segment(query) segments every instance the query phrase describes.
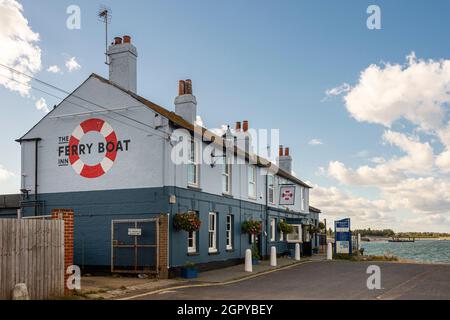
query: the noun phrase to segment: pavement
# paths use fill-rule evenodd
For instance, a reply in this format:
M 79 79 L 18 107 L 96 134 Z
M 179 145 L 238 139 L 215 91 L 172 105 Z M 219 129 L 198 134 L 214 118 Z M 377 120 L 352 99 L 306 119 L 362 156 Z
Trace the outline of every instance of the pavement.
M 82 276 L 81 283 L 82 290 L 77 294 L 80 298 L 91 299 L 121 299 L 150 292 L 154 292 L 181 286 L 181 287 L 210 284 L 220 284 L 260 275 L 277 270 L 291 267 L 300 263 L 290 258 L 279 258 L 277 261 L 277 267 L 270 266 L 268 260 L 263 261 L 258 265 L 253 265 L 253 273 L 245 272 L 243 264 L 233 266 L 199 273 L 197 278 L 188 280 L 179 278 L 175 279 L 141 279 L 137 277 L 123 276 L 118 275 L 114 276 Z M 301 263 L 322 260 L 326 259 L 324 255 L 317 255 L 313 257 L 302 259 Z
M 288 299 L 301 300 L 370 300 L 433 299 L 450 300 L 450 265 L 436 265 L 382 262 L 362 262 L 336 261 L 308 261 L 276 271 L 270 271 L 257 277 L 231 281 L 225 284 L 217 283 L 201 283 L 182 286 L 129 296 L 125 299 L 140 300 L 283 300 Z M 381 276 L 381 288 L 369 290 L 367 286 L 368 275 L 367 270 L 370 265 L 380 266 Z

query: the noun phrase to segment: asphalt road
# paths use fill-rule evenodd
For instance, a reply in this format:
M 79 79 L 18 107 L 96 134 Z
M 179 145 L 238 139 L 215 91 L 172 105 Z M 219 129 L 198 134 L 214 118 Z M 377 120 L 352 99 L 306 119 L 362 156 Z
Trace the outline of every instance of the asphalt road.
M 247 300 L 253 300 L 316 299 L 349 299 L 353 300 L 366 299 L 441 299 L 450 300 L 450 265 L 438 265 L 408 264 L 373 262 L 322 261 L 304 264 L 251 279 L 228 285 L 171 290 L 136 298 L 142 300 L 232 300 L 240 299 Z M 369 276 L 366 272 L 369 265 L 376 265 L 380 267 L 381 273 L 381 289 L 368 290 L 366 282 Z

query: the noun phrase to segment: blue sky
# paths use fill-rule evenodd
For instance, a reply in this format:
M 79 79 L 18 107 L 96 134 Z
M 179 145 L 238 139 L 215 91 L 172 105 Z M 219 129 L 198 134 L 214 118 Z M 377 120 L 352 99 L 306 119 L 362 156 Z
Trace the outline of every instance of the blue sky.
M 353 92 L 348 90 L 339 96 L 326 96 L 326 91 L 345 83 L 356 88 L 361 72 L 374 63 L 383 68 L 383 61 L 405 66 L 409 54 L 414 51 L 417 59 L 438 61 L 449 57 L 450 3 L 446 1 L 253 1 L 219 1 L 203 0 L 181 1 L 69 1 L 21 0 L 23 14 L 33 32 L 38 33 L 41 40 L 36 43 L 42 51 L 40 70 L 35 76 L 70 91 L 93 72 L 107 77 L 107 68 L 104 64 L 104 29 L 95 16 L 101 4 L 109 5 L 113 13 L 110 36 L 130 34 L 138 50 L 138 94 L 172 110 L 178 79 L 192 78 L 199 106 L 199 112 L 206 126 L 213 128 L 247 119 L 254 128 L 280 128 L 282 144 L 291 147 L 296 174 L 315 185 L 316 197 L 312 191 L 313 204 L 321 207 L 329 218 L 353 216 L 358 226 L 389 227 L 399 230 L 404 229 L 448 231 L 450 226 L 450 204 L 443 199 L 431 199 L 437 208 L 424 208 L 424 204 L 403 203 L 398 199 L 391 199 L 386 193 L 398 192 L 403 198 L 412 193 L 411 189 L 422 180 L 405 180 L 405 188 L 400 190 L 392 186 L 369 182 L 363 184 L 342 176 L 342 167 L 330 169 L 330 162 L 343 163 L 346 169 L 356 170 L 362 166 L 376 166 L 370 158 L 399 159 L 406 153 L 394 142 L 401 138 L 393 135 L 383 139 L 385 132 L 390 130 L 431 145 L 436 157 L 446 150 L 446 145 L 432 133 L 420 131 L 420 119 L 412 123 L 405 114 L 386 126 L 377 121 L 355 120 L 362 110 L 350 112 L 344 98 Z M 0 193 L 17 192 L 20 178 L 20 148 L 15 141 L 46 113 L 35 108 L 36 99 L 43 97 L 49 107 L 59 100 L 31 90 L 32 97 L 25 97 L 0 85 L 0 124 L 3 134 L 0 143 L 0 167 L 13 174 L 1 181 Z M 434 168 L 431 169 L 408 175 L 409 179 L 433 178 L 430 184 L 442 183 L 445 188 L 450 181 L 448 171 Z M 381 9 L 382 30 L 370 30 L 366 27 L 367 7 L 376 3 Z M 81 30 L 66 29 L 67 7 L 73 4 L 81 7 Z M 65 61 L 74 56 L 81 68 L 70 73 L 65 66 Z M 63 73 L 54 74 L 46 71 L 52 65 L 58 65 Z M 316 138 L 323 143 L 315 146 L 308 143 Z M 336 201 L 341 201 L 340 210 L 336 210 Z M 448 112 L 448 104 L 441 107 Z M 396 103 L 385 107 L 396 108 Z M 446 112 L 443 121 L 449 119 Z

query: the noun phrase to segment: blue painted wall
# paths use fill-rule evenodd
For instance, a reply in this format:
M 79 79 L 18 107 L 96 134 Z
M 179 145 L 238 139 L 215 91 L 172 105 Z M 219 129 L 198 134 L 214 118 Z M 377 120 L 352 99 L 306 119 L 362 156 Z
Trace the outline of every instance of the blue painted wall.
M 17 218 L 17 209 L 3 208 L 1 209 L 0 210 L 0 219 L 3 218 Z
M 74 225 L 74 259 L 76 264 L 82 267 L 89 266 L 111 266 L 111 221 L 123 219 L 143 219 L 158 216 L 163 213 L 170 213 L 169 246 L 169 262 L 171 267 L 182 266 L 188 262 L 203 263 L 241 258 L 245 257 L 245 250 L 251 247 L 248 235 L 241 232 L 241 223 L 248 219 L 262 220 L 265 232 L 262 236 L 262 254 L 269 255 L 270 247 L 273 243 L 269 243 L 267 238 L 270 234 L 269 226 L 265 218 L 267 214 L 281 218 L 301 219 L 299 214 L 289 213 L 275 208 L 266 210 L 266 206 L 231 198 L 204 193 L 200 190 L 166 187 L 162 188 L 154 188 L 62 193 L 40 194 L 39 199 L 44 201 L 43 214 L 50 214 L 52 209 L 65 208 L 75 210 Z M 186 212 L 190 210 L 197 211 L 202 222 L 202 226 L 198 232 L 198 255 L 188 255 L 187 248 L 187 231 L 174 231 L 172 227 L 172 216 L 179 212 Z M 216 212 L 218 217 L 217 254 L 208 254 L 208 212 Z M 234 225 L 233 250 L 226 251 L 226 214 L 233 214 Z M 278 241 L 275 243 L 280 253 L 288 247 L 287 243 Z M 34 214 L 34 208 L 23 208 L 23 216 L 30 216 Z M 169 195 L 176 195 L 176 204 L 169 204 Z

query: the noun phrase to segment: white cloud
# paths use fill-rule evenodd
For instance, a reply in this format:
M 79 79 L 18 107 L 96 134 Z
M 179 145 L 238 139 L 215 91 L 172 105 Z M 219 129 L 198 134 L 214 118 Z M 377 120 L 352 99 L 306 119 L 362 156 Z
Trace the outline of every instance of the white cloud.
M 384 132 L 383 139 L 386 143 L 397 147 L 407 155 L 400 157 L 394 157 L 388 160 L 381 157 L 373 158 L 374 162 L 378 165 L 372 167 L 367 165 L 361 166 L 355 170 L 348 168 L 342 163 L 338 161 L 330 161 L 328 168 L 328 175 L 334 178 L 344 184 L 351 185 L 374 186 L 379 186 L 395 184 L 406 178 L 408 173 L 425 174 L 432 170 L 434 163 L 434 158 L 433 151 L 429 143 L 423 143 L 419 141 L 417 137 L 412 137 L 401 133 L 388 130 Z
M 383 157 L 374 157 L 370 159 L 370 161 L 376 164 L 381 164 L 386 162 L 386 159 Z
M 449 213 L 450 211 L 450 181 L 443 178 L 427 177 L 425 178 L 409 178 L 398 182 L 398 184 L 390 186 L 386 186 L 382 188 L 383 195 L 393 207 L 401 209 L 409 209 L 416 213 L 426 214 Z
M 388 223 L 394 219 L 392 215 L 392 209 L 385 200 L 371 200 L 361 197 L 356 196 L 348 191 L 344 191 L 335 187 L 331 187 L 327 188 L 312 184 L 313 188 L 310 194 L 310 204 L 320 209 L 326 217 L 339 218 L 351 217 L 353 223 L 363 226 L 370 224 Z
M 356 120 L 361 121 L 380 124 L 389 128 L 396 121 L 403 118 L 418 126 L 423 130 L 430 131 L 440 128 L 444 125 L 443 120 L 446 113 L 446 104 L 450 102 L 450 60 L 433 61 L 418 60 L 413 53 L 408 56 L 406 65 L 394 64 L 387 64 L 381 67 L 374 64 L 361 72 L 359 82 L 345 95 L 344 100 L 348 111 Z
M 5 166 L 0 165 L 0 182 L 3 182 L 10 178 L 15 177 L 15 174 L 12 172 L 11 172 L 5 168 L 3 167 Z
M 447 149 L 447 150 L 440 154 L 436 159 L 436 164 L 442 171 L 446 173 L 450 173 L 450 149 Z
M 311 145 L 315 146 L 319 145 L 323 145 L 323 142 L 319 139 L 313 139 L 309 141 L 308 144 Z
M 424 143 L 420 142 L 418 138 L 405 135 L 405 134 L 388 130 L 384 132 L 383 138 L 386 142 L 398 148 L 406 153 L 406 156 L 399 158 L 394 158 L 388 161 L 388 164 L 395 169 L 402 170 L 405 172 L 420 173 L 426 173 L 432 169 L 434 160 L 433 150 L 428 142 Z
M 0 56 L 0 63 L 8 66 L 26 74 L 33 75 L 41 69 L 41 50 L 36 43 L 39 41 L 39 34 L 34 32 L 30 27 L 27 20 L 23 15 L 23 8 L 21 4 L 14 0 L 0 0 L 0 41 L 1 45 Z M 28 85 L 31 80 L 29 78 L 10 71 L 0 66 L 0 84 L 12 91 L 18 92 L 23 96 L 28 96 L 30 89 Z M 7 78 L 11 78 L 26 84 L 25 86 Z
M 66 61 L 65 65 L 69 72 L 72 72 L 81 69 L 81 65 L 77 62 L 75 57 L 72 57 Z
M 406 177 L 404 173 L 386 164 L 381 164 L 374 167 L 366 166 L 368 165 L 361 166 L 356 170 L 348 168 L 341 162 L 337 161 L 331 161 L 328 166 L 327 174 L 342 183 L 342 184 L 358 186 L 376 186 L 394 184 Z
M 54 73 L 59 73 L 61 72 L 61 68 L 60 70 L 59 66 L 55 65 L 50 66 L 47 70 L 47 72 Z
M 334 96 L 338 96 L 348 92 L 351 90 L 351 86 L 347 83 L 343 83 L 343 84 L 337 87 L 330 89 L 326 90 L 325 95 L 326 93 L 326 97 L 321 101 L 325 101 L 330 98 Z
M 45 113 L 49 113 L 50 111 L 50 109 L 49 109 L 45 99 L 44 98 L 40 98 L 40 99 L 36 101 L 35 105 L 38 110 L 41 110 L 45 112 Z

